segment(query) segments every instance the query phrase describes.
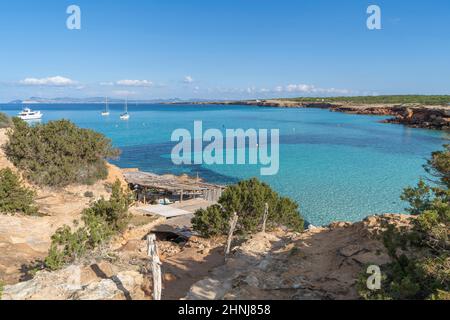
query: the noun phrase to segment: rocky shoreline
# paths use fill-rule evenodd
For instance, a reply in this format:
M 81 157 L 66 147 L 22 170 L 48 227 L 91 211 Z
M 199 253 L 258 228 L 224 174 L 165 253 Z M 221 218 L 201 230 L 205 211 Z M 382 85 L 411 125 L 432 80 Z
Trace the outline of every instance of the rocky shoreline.
M 327 109 L 333 112 L 340 112 L 352 114 L 377 115 L 384 116 L 391 116 L 393 117 L 382 122 L 390 123 L 401 124 L 411 127 L 450 131 L 450 106 L 431 106 L 415 104 L 368 104 L 364 105 L 345 103 L 331 103 L 323 101 L 313 102 L 300 102 L 292 100 L 245 100 L 243 101 L 199 102 L 192 103 L 203 105 L 209 104 L 224 105 L 244 105 L 264 107 L 293 108 L 312 108 Z

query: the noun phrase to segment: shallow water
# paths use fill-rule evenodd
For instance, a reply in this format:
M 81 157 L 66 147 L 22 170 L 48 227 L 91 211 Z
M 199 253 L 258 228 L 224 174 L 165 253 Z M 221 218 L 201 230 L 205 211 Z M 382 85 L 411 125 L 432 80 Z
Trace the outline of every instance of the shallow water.
M 113 140 L 114 145 L 122 149 L 121 158 L 113 162 L 122 167 L 135 167 L 157 173 L 186 173 L 194 176 L 198 173 L 200 177 L 215 183 L 232 183 L 244 178 L 256 176 L 267 182 L 283 195 L 291 197 L 299 203 L 302 215 L 313 225 L 322 225 L 336 220 L 355 221 L 370 215 L 391 212 L 403 212 L 406 205 L 399 198 L 404 187 L 415 184 L 420 177 L 426 175 L 422 167 L 432 151 L 439 149 L 449 139 L 448 134 L 437 131 L 409 128 L 399 125 L 378 123 L 385 117 L 342 114 L 318 109 L 293 109 L 263 108 L 244 106 L 226 106 L 150 105 L 128 106 L 132 118 L 127 122 L 119 121 L 119 115 L 124 109 L 119 105 L 111 105 L 111 115 L 105 118 L 100 115 L 102 105 L 39 105 L 32 108 L 45 112 L 44 121 L 64 118 L 69 119 L 82 127 L 93 129 L 103 133 Z M 280 129 L 280 170 L 276 176 L 259 176 L 259 166 L 245 165 L 207 165 L 176 166 L 171 162 L 170 153 L 175 144 L 169 140 L 174 129 L 183 128 L 193 131 L 194 120 L 202 120 L 204 129 L 211 128 L 223 129 L 249 128 Z M 1 105 L 0 111 L 12 115 L 20 111 L 20 105 Z

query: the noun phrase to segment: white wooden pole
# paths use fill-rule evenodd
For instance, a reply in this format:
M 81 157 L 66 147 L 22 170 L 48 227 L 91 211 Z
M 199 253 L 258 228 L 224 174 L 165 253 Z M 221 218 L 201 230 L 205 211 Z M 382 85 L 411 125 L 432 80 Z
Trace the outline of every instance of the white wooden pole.
M 237 224 L 238 218 L 238 216 L 236 212 L 235 211 L 231 219 L 230 220 L 230 227 L 228 236 L 226 249 L 225 252 L 225 256 L 229 255 L 231 249 L 231 245 L 234 232 L 235 229 Z
M 269 211 L 269 207 L 268 203 L 265 203 L 265 209 L 264 213 L 263 220 L 262 232 L 265 233 L 266 231 L 266 224 L 268 217 Z
M 153 300 L 161 300 L 162 284 L 161 269 L 161 265 L 158 248 L 156 242 L 156 234 L 150 234 L 147 236 L 148 246 L 148 255 L 150 259 L 151 266 L 153 278 Z

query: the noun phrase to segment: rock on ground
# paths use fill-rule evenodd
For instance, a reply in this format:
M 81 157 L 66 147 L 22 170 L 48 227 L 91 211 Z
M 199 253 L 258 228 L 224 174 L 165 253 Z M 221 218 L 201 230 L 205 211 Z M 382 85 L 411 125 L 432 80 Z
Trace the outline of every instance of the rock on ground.
M 4 300 L 107 300 L 144 299 L 144 293 L 141 288 L 145 279 L 138 271 L 124 271 L 105 279 L 97 278 L 86 279 L 82 275 L 83 271 L 81 266 L 73 265 L 59 271 L 53 272 L 39 272 L 34 279 L 29 281 L 10 286 L 5 286 L 2 298 Z

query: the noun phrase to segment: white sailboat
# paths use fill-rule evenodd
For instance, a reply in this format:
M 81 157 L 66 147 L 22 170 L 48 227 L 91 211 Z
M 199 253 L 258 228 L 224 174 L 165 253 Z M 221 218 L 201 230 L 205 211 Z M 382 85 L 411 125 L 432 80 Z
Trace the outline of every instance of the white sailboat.
M 126 98 L 125 105 L 125 112 L 120 115 L 120 119 L 123 120 L 127 120 L 131 117 L 130 116 L 128 112 L 128 103 Z
M 105 106 L 105 110 L 100 114 L 103 116 L 108 116 L 110 115 L 108 102 L 108 98 L 106 98 Z

